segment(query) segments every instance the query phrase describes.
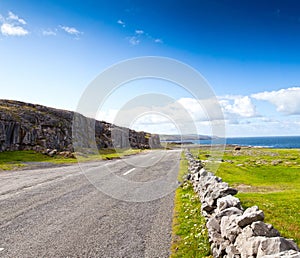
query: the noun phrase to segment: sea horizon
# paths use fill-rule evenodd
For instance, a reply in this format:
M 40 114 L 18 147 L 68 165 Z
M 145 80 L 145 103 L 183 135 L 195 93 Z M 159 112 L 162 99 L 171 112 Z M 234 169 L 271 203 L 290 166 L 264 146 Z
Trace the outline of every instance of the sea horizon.
M 250 136 L 248 137 L 235 137 L 217 138 L 210 140 L 189 140 L 185 139 L 185 140 L 181 142 L 189 142 L 195 144 L 211 145 L 218 144 L 236 145 L 238 146 L 253 147 L 276 148 L 281 148 L 296 149 L 300 148 L 300 136 Z M 175 141 L 179 143 L 182 141 Z

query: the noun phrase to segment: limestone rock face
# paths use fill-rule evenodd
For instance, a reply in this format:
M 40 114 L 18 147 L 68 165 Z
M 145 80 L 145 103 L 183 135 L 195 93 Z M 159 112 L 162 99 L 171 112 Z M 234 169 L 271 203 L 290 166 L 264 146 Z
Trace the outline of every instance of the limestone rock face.
M 122 128 L 109 123 L 88 118 L 70 111 L 56 109 L 38 105 L 16 101 L 8 100 L 0 100 L 0 151 L 23 150 L 29 150 L 44 151 L 48 149 L 60 151 L 74 151 L 74 144 L 80 144 L 86 146 L 94 144 L 96 148 L 140 148 L 144 149 L 151 148 L 161 148 L 159 136 L 144 132 L 138 132 L 126 128 Z M 77 143 L 73 143 L 72 130 L 74 114 L 76 114 L 76 126 L 81 127 L 76 134 Z M 92 133 L 92 137 L 86 137 Z

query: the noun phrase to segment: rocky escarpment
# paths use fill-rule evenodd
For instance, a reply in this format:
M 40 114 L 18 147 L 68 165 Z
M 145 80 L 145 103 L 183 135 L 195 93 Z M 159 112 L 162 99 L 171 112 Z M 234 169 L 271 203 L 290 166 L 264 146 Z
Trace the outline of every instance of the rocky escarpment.
M 299 248 L 293 240 L 281 237 L 279 232 L 271 225 L 263 222 L 265 213 L 256 206 L 245 209 L 244 210 L 239 199 L 233 196 L 237 193 L 236 189 L 232 188 L 220 178 L 210 172 L 206 171 L 201 162 L 193 157 L 191 153 L 187 151 L 186 156 L 189 162 L 189 173 L 188 178 L 193 182 L 194 190 L 198 193 L 201 204 L 201 211 L 207 222 L 207 226 L 213 257 L 218 258 L 278 258 L 282 257 L 289 258 L 300 258 Z
M 144 149 L 160 147 L 160 143 L 159 136 L 144 132 L 138 132 L 125 128 L 118 127 L 112 124 L 101 121 L 96 121 L 73 112 L 51 108 L 39 105 L 9 100 L 0 100 L 0 151 L 23 150 L 30 150 L 43 151 L 49 149 L 55 149 L 59 151 L 74 151 L 74 140 L 72 136 L 72 128 L 74 115 L 76 114 L 76 120 L 80 119 L 79 124 L 77 121 L 77 127 L 89 125 L 93 127 L 91 132 L 94 132 L 92 141 L 98 149 L 103 148 L 129 148 L 127 147 Z M 84 141 L 86 141 L 84 133 L 79 140 L 81 145 L 89 147 Z M 85 133 L 85 130 L 79 131 Z

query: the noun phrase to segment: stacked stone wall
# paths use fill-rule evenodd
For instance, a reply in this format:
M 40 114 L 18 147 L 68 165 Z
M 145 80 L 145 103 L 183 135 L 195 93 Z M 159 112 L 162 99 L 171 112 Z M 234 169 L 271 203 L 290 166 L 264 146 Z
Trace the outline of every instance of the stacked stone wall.
M 299 248 L 293 240 L 281 237 L 279 232 L 271 225 L 264 222 L 264 212 L 255 206 L 245 209 L 243 208 L 239 199 L 234 196 L 238 191 L 230 186 L 220 178 L 205 169 L 200 161 L 194 158 L 190 152 L 186 151 L 186 157 L 189 163 L 189 172 L 187 179 L 192 181 L 195 192 L 197 192 L 202 205 L 201 208 L 202 215 L 206 218 L 210 244 L 213 256 L 216 258 L 222 257 L 227 258 L 277 258 L 281 257 L 290 258 L 300 258 Z

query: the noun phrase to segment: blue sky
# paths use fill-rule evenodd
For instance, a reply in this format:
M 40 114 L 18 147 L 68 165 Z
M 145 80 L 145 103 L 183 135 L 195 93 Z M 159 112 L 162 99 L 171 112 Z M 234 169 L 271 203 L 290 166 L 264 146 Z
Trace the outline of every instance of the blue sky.
M 224 114 L 228 136 L 285 135 L 300 135 L 300 2 L 296 0 L 279 1 L 275 0 L 251 1 L 243 0 L 173 1 L 169 0 L 155 1 L 122 0 L 116 1 L 87 1 L 55 0 L 50 1 L 22 0 L 0 0 L 0 79 L 1 91 L 0 98 L 18 100 L 71 110 L 76 110 L 77 104 L 82 94 L 91 81 L 102 71 L 116 63 L 126 59 L 144 56 L 161 56 L 176 59 L 189 65 L 198 70 L 208 81 L 220 102 Z M 195 104 L 192 98 L 178 87 L 169 83 L 148 81 L 147 80 L 124 85 L 110 97 L 97 117 L 112 122 L 121 105 L 135 96 L 153 91 L 168 95 L 183 105 L 193 116 L 200 133 L 210 133 L 209 122 L 199 116 L 201 108 Z M 175 133 L 172 126 L 162 119 L 152 119 L 145 115 L 133 128 L 166 133 Z M 155 121 L 155 126 L 144 121 L 149 119 Z

